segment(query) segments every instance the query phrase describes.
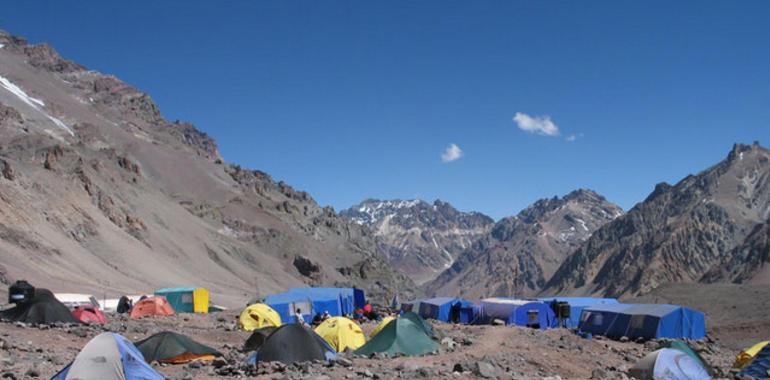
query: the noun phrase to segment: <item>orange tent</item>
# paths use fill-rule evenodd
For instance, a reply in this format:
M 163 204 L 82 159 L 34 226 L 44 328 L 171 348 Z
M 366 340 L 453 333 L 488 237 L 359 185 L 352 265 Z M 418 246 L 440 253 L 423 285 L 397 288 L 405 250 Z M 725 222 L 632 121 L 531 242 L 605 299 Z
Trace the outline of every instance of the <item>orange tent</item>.
M 139 318 L 147 316 L 167 316 L 176 314 L 175 313 L 173 308 L 164 296 L 155 296 L 147 298 L 136 303 L 130 311 L 130 317 L 135 318 Z

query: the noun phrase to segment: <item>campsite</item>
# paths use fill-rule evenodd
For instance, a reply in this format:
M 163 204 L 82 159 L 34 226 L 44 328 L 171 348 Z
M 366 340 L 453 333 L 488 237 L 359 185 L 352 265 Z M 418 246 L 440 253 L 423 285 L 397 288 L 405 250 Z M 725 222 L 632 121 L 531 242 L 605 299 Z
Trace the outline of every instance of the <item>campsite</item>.
M 418 299 L 386 306 L 372 306 L 360 290 L 353 288 L 297 288 L 255 299 L 245 308 L 220 311 L 208 308 L 209 295 L 205 288 L 192 287 L 163 289 L 129 302 L 130 310 L 103 312 L 98 305 L 64 304 L 48 290 L 21 283 L 10 289 L 9 297 L 21 302 L 1 315 L 5 323 L 0 323 L 0 344 L 3 378 L 44 378 L 67 379 L 70 373 L 86 378 L 111 378 L 109 374 L 120 366 L 127 376 L 176 379 L 201 379 L 257 377 L 281 379 L 368 378 L 492 378 L 605 379 L 626 378 L 647 379 L 662 370 L 677 379 L 738 377 L 767 370 L 768 342 L 759 342 L 741 352 L 708 335 L 703 312 L 669 304 L 627 304 L 611 298 L 550 297 L 526 299 L 488 298 L 475 302 L 453 297 Z M 106 358 L 106 366 L 95 366 L 90 357 Z M 135 362 L 133 366 L 109 364 L 109 360 Z M 312 316 L 323 313 L 329 315 L 323 322 Z M 297 311 L 302 315 L 302 323 L 297 323 Z M 205 297 L 205 307 L 197 297 Z

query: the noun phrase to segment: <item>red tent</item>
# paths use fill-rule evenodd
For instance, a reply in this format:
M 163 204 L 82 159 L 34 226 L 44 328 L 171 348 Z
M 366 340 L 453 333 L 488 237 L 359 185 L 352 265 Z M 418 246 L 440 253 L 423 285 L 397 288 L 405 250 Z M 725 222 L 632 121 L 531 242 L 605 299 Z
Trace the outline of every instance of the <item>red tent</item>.
M 80 306 L 75 308 L 72 313 L 74 317 L 85 323 L 103 324 L 107 324 L 107 319 L 103 312 L 99 309 L 92 306 Z

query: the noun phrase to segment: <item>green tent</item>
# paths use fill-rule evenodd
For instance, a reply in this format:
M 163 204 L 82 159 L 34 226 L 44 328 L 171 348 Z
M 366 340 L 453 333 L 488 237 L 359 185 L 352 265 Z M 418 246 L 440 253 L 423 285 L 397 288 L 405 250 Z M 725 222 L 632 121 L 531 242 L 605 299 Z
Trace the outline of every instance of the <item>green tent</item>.
M 163 363 L 179 364 L 197 360 L 212 360 L 217 356 L 223 355 L 215 349 L 197 342 L 187 336 L 168 331 L 164 331 L 151 336 L 135 344 L 148 363 L 155 361 Z
M 422 318 L 411 312 L 405 314 L 389 323 L 375 336 L 363 346 L 353 352 L 358 355 L 370 355 L 374 353 L 384 353 L 390 356 L 400 353 L 409 356 L 414 356 L 423 355 L 432 352 L 437 351 L 439 346 L 435 341 L 431 339 L 432 334 L 432 330 Z

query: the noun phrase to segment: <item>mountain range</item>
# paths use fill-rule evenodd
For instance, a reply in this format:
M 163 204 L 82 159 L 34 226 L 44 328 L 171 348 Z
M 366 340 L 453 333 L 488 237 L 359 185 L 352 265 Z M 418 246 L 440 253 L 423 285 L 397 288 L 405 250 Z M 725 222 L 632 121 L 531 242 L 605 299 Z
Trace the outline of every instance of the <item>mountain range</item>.
M 391 200 L 385 201 L 369 199 L 339 213 L 354 222 L 372 229 L 386 258 L 397 269 L 406 274 L 419 284 L 433 279 L 439 274 L 451 266 L 462 252 L 475 244 L 478 240 L 489 232 L 494 223 L 492 218 L 477 212 L 461 212 L 448 203 L 437 200 L 432 204 L 419 200 Z

